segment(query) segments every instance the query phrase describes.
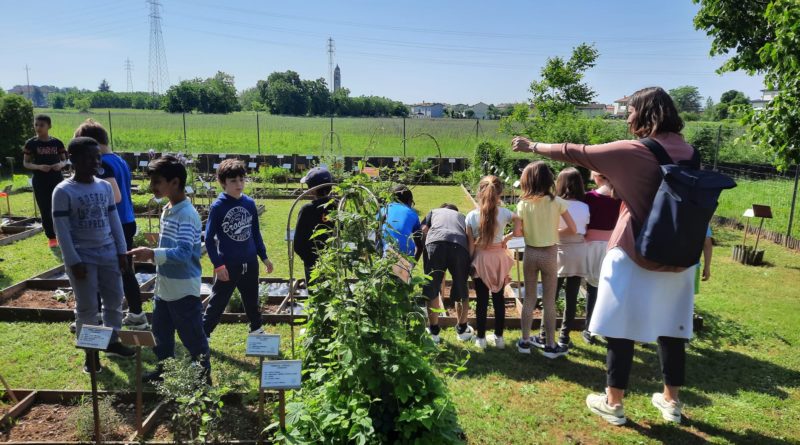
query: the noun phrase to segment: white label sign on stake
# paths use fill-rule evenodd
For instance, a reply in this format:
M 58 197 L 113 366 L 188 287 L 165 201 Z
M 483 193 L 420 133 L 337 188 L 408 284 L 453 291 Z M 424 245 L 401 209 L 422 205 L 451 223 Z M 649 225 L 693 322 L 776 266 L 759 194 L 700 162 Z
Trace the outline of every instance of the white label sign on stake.
M 257 167 L 257 166 L 256 162 L 249 162 L 247 167 L 252 169 Z
M 283 390 L 292 389 L 299 389 L 301 386 L 302 361 L 298 360 L 277 360 L 275 361 L 265 361 L 262 366 L 261 373 L 262 371 L 261 380 L 263 389 Z
M 313 156 L 309 155 L 305 157 L 307 158 L 305 159 L 309 160 L 313 160 L 314 158 Z
M 247 338 L 246 347 L 246 355 L 251 356 L 266 357 L 279 355 L 280 335 L 274 334 L 249 334 Z
M 213 168 L 216 169 L 219 167 L 219 163 L 215 163 L 214 165 L 213 163 Z
M 398 157 L 394 157 L 393 160 L 393 162 L 399 162 L 400 158 Z
M 113 329 L 109 327 L 88 325 L 83 325 L 79 336 L 76 345 L 78 348 L 103 350 L 107 349 L 113 333 Z
M 219 158 L 221 159 L 225 159 L 227 156 L 227 154 L 219 154 Z
M 456 163 L 456 159 L 454 158 L 450 158 L 449 161 L 450 164 L 454 164 Z
M 149 163 L 148 161 L 143 160 L 139 162 L 139 166 L 142 167 L 147 167 Z
M 284 158 L 284 155 L 277 155 L 277 159 L 281 160 L 282 159 Z

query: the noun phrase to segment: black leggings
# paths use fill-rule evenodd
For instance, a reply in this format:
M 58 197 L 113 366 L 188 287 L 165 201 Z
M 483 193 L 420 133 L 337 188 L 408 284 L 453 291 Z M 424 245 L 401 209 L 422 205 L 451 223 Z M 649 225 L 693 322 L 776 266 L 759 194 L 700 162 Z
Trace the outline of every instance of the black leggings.
M 559 338 L 559 342 L 564 343 L 569 343 L 570 325 L 575 321 L 577 306 L 577 298 L 582 278 L 576 275 L 572 277 L 559 277 L 557 282 L 556 297 L 557 299 L 561 289 L 566 283 L 565 296 L 565 306 Z M 542 339 L 546 339 L 546 332 L 543 323 L 540 334 Z
M 615 338 L 606 338 L 607 342 L 607 386 L 619 389 L 627 389 L 634 353 L 634 340 Z M 683 386 L 685 381 L 685 348 L 686 340 L 681 338 L 667 337 L 658 337 L 658 352 L 664 383 L 669 386 Z
M 586 331 L 588 331 L 591 318 L 597 298 L 598 288 L 587 283 L 586 288 L 586 313 L 584 329 Z
M 35 173 L 32 179 L 32 184 L 36 201 L 41 214 L 42 224 L 45 234 L 48 239 L 56 239 L 52 216 L 52 197 L 55 187 L 64 179 L 59 171 L 57 174 L 48 173 L 40 175 Z
M 128 256 L 129 268 L 122 275 L 124 293 L 128 306 L 129 312 L 139 315 L 142 311 L 142 305 L 140 287 L 135 275 L 133 256 Z M 133 239 L 137 229 L 135 221 L 122 225 L 128 251 L 133 250 Z
M 477 338 L 485 338 L 488 310 L 488 304 L 490 291 L 480 278 L 473 278 L 477 298 L 476 313 Z M 503 336 L 505 318 L 505 306 L 503 290 L 491 294 L 493 307 L 495 314 L 495 325 L 494 330 L 495 336 L 499 337 Z

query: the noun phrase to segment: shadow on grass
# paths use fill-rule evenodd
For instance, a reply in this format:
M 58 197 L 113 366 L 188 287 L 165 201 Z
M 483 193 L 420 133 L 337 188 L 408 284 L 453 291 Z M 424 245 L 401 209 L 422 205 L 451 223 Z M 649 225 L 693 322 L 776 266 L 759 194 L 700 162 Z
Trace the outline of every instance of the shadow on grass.
M 634 422 L 629 419 L 625 427 L 631 429 L 644 436 L 663 443 L 674 444 L 706 444 L 710 437 L 717 438 L 723 438 L 730 443 L 741 444 L 775 445 L 788 443 L 787 441 L 772 437 L 766 436 L 758 432 L 748 429 L 743 432 L 736 432 L 723 429 L 705 422 L 694 420 L 684 417 L 681 424 L 659 423 L 645 425 Z

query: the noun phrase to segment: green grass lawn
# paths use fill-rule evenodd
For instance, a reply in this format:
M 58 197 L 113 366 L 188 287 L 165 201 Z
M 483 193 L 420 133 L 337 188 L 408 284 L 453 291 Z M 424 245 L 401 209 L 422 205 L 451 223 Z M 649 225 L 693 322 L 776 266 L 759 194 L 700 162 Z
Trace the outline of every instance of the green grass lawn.
M 737 187 L 723 192 L 721 196 L 716 214 L 721 216 L 738 218 L 744 223 L 746 219 L 741 215 L 754 204 L 769 205 L 772 210 L 773 218 L 765 220 L 763 228 L 785 234 L 787 230 L 794 184 L 793 180 L 787 179 L 759 180 L 737 179 Z M 800 238 L 800 208 L 796 208 L 792 234 L 796 238 Z M 759 220 L 754 219 L 750 222 L 757 225 Z
M 611 427 L 589 413 L 584 404 L 586 393 L 604 388 L 604 347 L 584 345 L 573 332 L 574 347 L 566 358 L 550 361 L 537 354 L 522 357 L 512 348 L 482 352 L 456 341 L 451 329 L 444 330 L 443 360 L 471 355 L 464 373 L 446 378 L 458 410 L 460 422 L 471 444 L 573 443 L 678 444 L 688 443 L 761 444 L 797 443 L 800 436 L 800 339 L 798 307 L 800 300 L 800 256 L 773 244 L 766 245 L 766 267 L 746 267 L 730 260 L 731 246 L 741 234 L 722 229 L 717 230 L 711 281 L 703 284 L 697 300 L 697 312 L 705 318 L 705 329 L 690 344 L 687 362 L 688 385 L 681 395 L 686 404 L 684 425 L 666 424 L 649 404 L 650 393 L 661 389 L 656 350 L 638 346 L 626 406 L 628 427 Z M 75 349 L 66 323 L 0 323 L 0 370 L 13 387 L 86 389 L 90 379 L 80 372 L 81 353 Z M 256 384 L 256 360 L 243 357 L 247 325 L 221 325 L 211 342 L 214 373 L 216 380 L 237 381 L 253 389 Z M 131 389 L 134 368 L 131 361 L 103 360 L 108 369 L 100 378 L 101 389 Z M 279 326 L 268 329 L 282 335 L 282 351 L 289 356 L 289 327 Z M 510 331 L 506 336 L 509 346 L 519 337 L 519 331 Z M 149 350 L 144 354 L 149 367 L 155 359 Z

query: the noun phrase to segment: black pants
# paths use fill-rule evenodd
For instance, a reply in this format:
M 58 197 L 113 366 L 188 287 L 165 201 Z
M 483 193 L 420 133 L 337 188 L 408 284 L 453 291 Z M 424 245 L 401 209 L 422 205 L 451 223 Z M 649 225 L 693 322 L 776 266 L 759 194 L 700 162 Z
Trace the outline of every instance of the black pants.
M 627 388 L 632 365 L 634 350 L 634 340 L 611 338 L 606 338 L 607 342 L 607 386 L 612 388 L 623 389 Z M 658 352 L 664 383 L 669 386 L 683 386 L 685 382 L 685 339 L 670 337 L 658 337 Z
M 587 283 L 586 288 L 586 298 L 587 296 L 586 305 L 586 313 L 584 329 L 588 331 L 591 318 L 597 298 L 598 288 Z
M 262 325 L 259 303 L 258 286 L 259 265 L 258 261 L 252 261 L 244 264 L 226 264 L 229 277 L 228 281 L 215 280 L 212 289 L 211 297 L 203 317 L 203 328 L 205 333 L 209 338 L 217 325 L 229 302 L 234 290 L 238 288 L 244 309 L 250 324 L 250 331 L 258 330 Z
M 571 277 L 559 277 L 557 282 L 556 295 L 557 298 L 560 292 L 566 282 L 565 295 L 565 307 L 562 320 L 562 324 L 559 337 L 559 342 L 564 343 L 569 343 L 569 335 L 571 331 L 570 326 L 575 321 L 577 306 L 577 298 L 581 282 L 581 277 L 577 276 Z M 543 323 L 540 334 L 541 338 L 547 338 Z
M 56 239 L 52 216 L 52 195 L 55 187 L 64 179 L 60 172 L 57 174 L 34 174 L 32 180 L 32 184 L 36 201 L 40 211 L 41 215 L 43 229 L 47 238 L 52 239 Z
M 473 278 L 477 298 L 476 313 L 477 338 L 485 338 L 487 319 L 489 297 L 490 291 L 480 278 Z M 505 318 L 505 306 L 503 290 L 495 293 L 491 293 L 493 307 L 495 314 L 495 325 L 494 330 L 495 336 L 499 337 L 503 336 Z
M 468 298 L 468 282 L 471 259 L 468 250 L 458 243 L 443 242 L 434 242 L 426 245 L 427 257 L 423 267 L 425 274 L 431 276 L 431 280 L 423 287 L 423 293 L 430 301 L 439 296 L 442 283 L 445 278 L 445 271 L 449 271 L 452 279 L 450 295 L 451 300 L 455 302 L 466 302 Z
M 139 315 L 142 311 L 142 305 L 140 287 L 135 275 L 133 256 L 128 256 L 129 269 L 122 274 L 124 294 L 128 305 L 129 312 Z M 136 232 L 136 222 L 134 221 L 122 225 L 127 248 L 129 251 L 133 249 L 133 239 Z

